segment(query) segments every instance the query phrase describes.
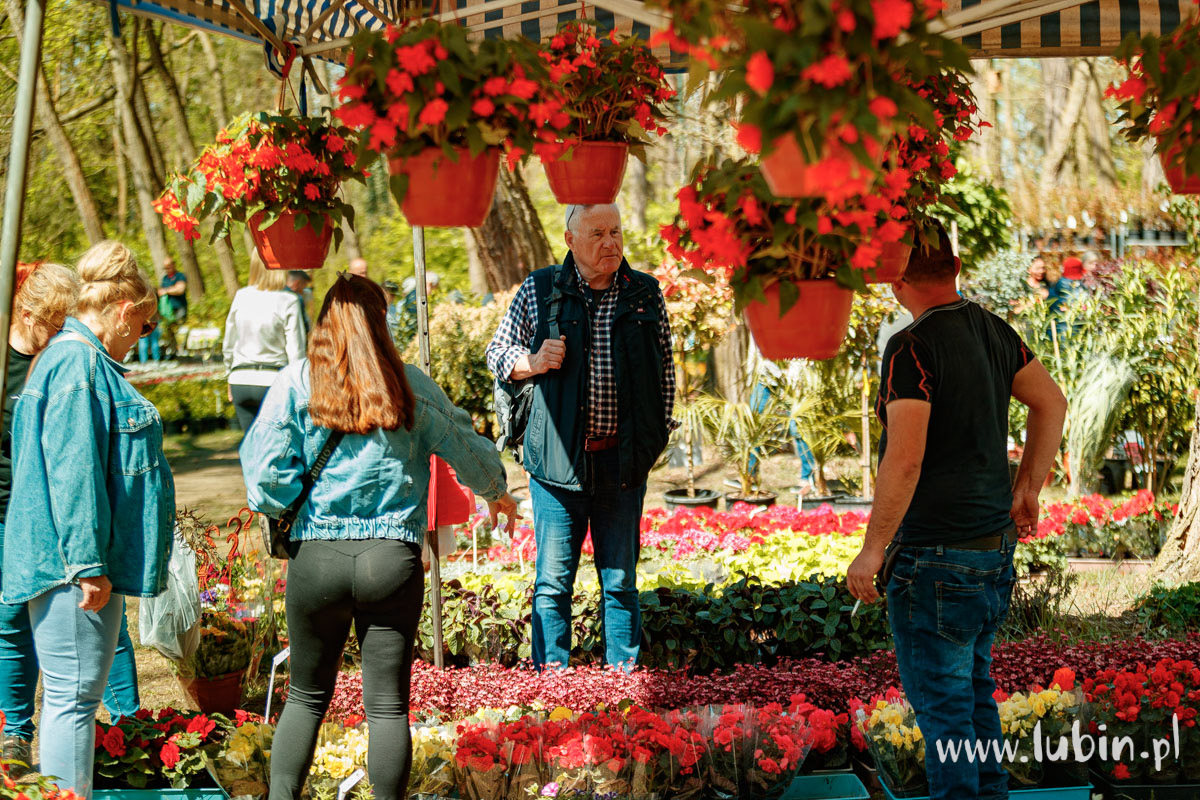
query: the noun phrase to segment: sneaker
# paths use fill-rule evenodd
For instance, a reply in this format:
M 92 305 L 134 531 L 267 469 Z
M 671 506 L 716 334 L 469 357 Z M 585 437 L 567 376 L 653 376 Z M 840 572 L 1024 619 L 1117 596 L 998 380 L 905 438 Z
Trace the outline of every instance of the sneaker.
M 6 736 L 3 740 L 3 746 L 0 752 L 0 760 L 8 762 L 8 771 L 10 776 L 15 779 L 19 778 L 32 771 L 33 764 L 31 743 L 27 740 L 14 736 Z

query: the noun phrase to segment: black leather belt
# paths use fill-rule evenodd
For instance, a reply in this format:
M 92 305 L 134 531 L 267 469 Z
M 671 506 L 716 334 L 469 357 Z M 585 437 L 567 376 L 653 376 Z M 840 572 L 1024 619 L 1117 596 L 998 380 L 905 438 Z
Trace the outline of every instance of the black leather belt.
M 1015 526 L 1001 534 L 975 538 L 960 542 L 945 543 L 945 547 L 953 549 L 959 549 L 985 551 L 999 550 L 1006 541 L 1014 548 L 1018 540 Z

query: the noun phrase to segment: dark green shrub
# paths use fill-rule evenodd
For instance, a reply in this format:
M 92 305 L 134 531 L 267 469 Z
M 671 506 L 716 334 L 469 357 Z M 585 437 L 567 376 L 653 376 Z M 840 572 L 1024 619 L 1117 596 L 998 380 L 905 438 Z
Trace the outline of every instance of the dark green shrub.
M 1200 582 L 1192 582 L 1175 587 L 1159 584 L 1154 585 L 1136 604 L 1135 610 L 1139 623 L 1152 631 L 1167 634 L 1177 634 L 1200 629 Z

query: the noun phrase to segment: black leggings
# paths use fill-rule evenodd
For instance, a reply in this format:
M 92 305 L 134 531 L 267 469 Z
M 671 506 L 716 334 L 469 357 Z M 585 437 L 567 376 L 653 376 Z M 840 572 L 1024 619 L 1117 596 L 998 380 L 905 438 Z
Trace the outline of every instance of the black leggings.
M 230 384 L 230 393 L 234 406 L 235 414 L 240 428 L 244 434 L 256 418 L 259 409 L 270 387 L 266 386 L 235 384 Z
M 362 652 L 363 699 L 369 728 L 368 773 L 376 800 L 401 800 L 405 798 L 412 757 L 408 712 L 413 645 L 423 603 L 424 579 L 420 545 L 392 540 L 291 542 L 285 606 L 291 648 L 289 694 L 273 741 L 269 800 L 295 800 L 300 797 L 312 760 L 320 725 L 333 696 L 339 661 L 353 621 Z

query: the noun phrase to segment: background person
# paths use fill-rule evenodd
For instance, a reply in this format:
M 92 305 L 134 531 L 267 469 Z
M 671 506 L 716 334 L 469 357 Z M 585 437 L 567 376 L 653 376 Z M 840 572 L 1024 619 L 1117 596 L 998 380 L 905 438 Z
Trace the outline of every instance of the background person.
M 271 761 L 270 800 L 299 799 L 310 767 L 320 724 L 332 698 L 340 658 L 352 621 L 362 648 L 363 697 L 370 733 L 368 775 L 376 800 L 404 800 L 412 760 L 408 712 L 413 643 L 423 604 L 422 544 L 427 524 L 426 497 L 430 479 L 430 456 L 436 453 L 456 469 L 458 478 L 488 500 L 494 523 L 498 512 L 507 514 L 510 533 L 516 521 L 516 504 L 506 492 L 505 469 L 491 441 L 475 434 L 469 414 L 453 406 L 441 389 L 418 369 L 403 363 L 386 329 L 386 308 L 381 287 L 359 276 L 341 275 L 328 292 L 314 328 L 309 358 L 288 366 L 273 385 L 240 450 L 250 507 L 274 517 L 290 506 L 301 492 L 301 475 L 310 469 L 333 430 L 345 432 L 292 526 L 286 607 L 291 647 L 290 692 L 276 732 Z
M 77 266 L 82 283 L 76 312 L 33 365 L 15 409 L 12 426 L 13 488 L 4 536 L 2 601 L 27 604 L 44 687 L 40 737 L 40 771 L 60 778 L 60 785 L 89 798 L 92 784 L 96 711 L 104 693 L 123 621 L 124 596 L 151 597 L 164 591 L 175 513 L 173 478 L 162 450 L 162 427 L 157 411 L 126 380 L 120 363 L 135 343 L 157 325 L 156 295 L 152 284 L 140 271 L 126 246 L 107 240 L 88 249 Z
M 523 445 L 523 464 L 529 473 L 537 551 L 532 627 L 534 665 L 568 665 L 571 649 L 572 595 L 584 539 L 590 530 L 603 598 L 603 632 L 606 663 L 628 667 L 637 662 L 642 635 L 636 571 L 640 544 L 640 523 L 648 473 L 664 449 L 673 423 L 675 378 L 669 322 L 661 290 L 654 276 L 632 270 L 624 258 L 621 220 L 616 205 L 567 206 L 565 240 L 569 250 L 563 265 L 534 271 L 521 285 L 487 350 L 487 363 L 494 376 L 506 381 L 534 380 L 532 407 Z M 558 338 L 549 335 L 552 283 L 561 295 L 557 310 Z
M 990 669 L 992 641 L 1006 614 L 1014 581 L 1013 554 L 1017 538 L 1036 531 L 1039 511 L 1038 495 L 1060 445 L 1067 402 L 1045 368 L 1035 359 L 1015 331 L 1000 318 L 959 297 L 954 284 L 960 267 L 943 229 L 936 250 L 915 250 L 905 275 L 892 287 L 897 299 L 916 320 L 889 341 L 876 409 L 884 428 L 874 505 L 861 552 L 848 569 L 848 589 L 860 600 L 873 603 L 879 596 L 874 584 L 890 547 L 898 549 L 886 593 L 901 683 L 915 711 L 926 746 L 926 770 L 932 800 L 1007 798 L 1008 772 L 997 760 L 939 760 L 937 742 L 998 742 L 1002 735 Z M 1010 396 L 1029 406 L 1027 443 L 1015 482 L 1009 479 L 1007 451 Z
M 366 259 L 358 256 L 350 260 L 348 267 L 350 274 L 369 279 L 368 265 Z
M 166 256 L 163 263 L 164 273 L 157 292 L 160 299 L 159 312 L 164 330 L 160 332 L 157 328 L 148 335 L 151 354 L 160 348 L 160 335 L 166 338 L 168 357 L 172 358 L 177 355 L 177 330 L 186 320 L 188 311 L 187 286 L 186 276 L 178 271 L 172 257 Z M 139 344 L 139 360 L 141 360 L 141 348 Z
M 236 293 L 227 316 L 223 344 L 224 364 L 228 371 L 229 399 L 234 405 L 239 427 L 244 432 L 248 431 L 270 386 L 283 368 L 302 359 L 306 351 L 306 338 L 301 298 L 286 289 L 287 273 L 281 270 L 268 270 L 255 250 L 251 255 L 249 285 Z
M 291 270 L 287 272 L 286 289 L 299 298 L 301 306 L 303 329 L 305 340 L 311 328 L 311 319 L 309 315 L 309 309 L 313 300 L 312 279 L 310 274 L 303 270 Z

